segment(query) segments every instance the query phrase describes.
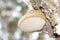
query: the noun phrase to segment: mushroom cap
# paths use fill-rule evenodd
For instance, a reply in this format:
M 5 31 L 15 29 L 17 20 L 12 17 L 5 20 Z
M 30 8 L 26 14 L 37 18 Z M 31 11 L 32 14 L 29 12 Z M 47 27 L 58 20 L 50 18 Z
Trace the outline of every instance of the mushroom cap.
M 34 31 L 41 30 L 45 24 L 46 20 L 45 22 L 46 19 L 44 14 L 39 10 L 32 10 L 28 12 L 27 13 L 27 14 L 22 17 L 18 22 L 18 27 L 24 32 L 30 32 Z

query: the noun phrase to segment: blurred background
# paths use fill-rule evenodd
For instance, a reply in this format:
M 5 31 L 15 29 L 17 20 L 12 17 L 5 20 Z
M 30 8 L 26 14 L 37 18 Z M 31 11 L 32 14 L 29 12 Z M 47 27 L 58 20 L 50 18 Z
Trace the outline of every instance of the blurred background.
M 52 38 L 49 38 L 48 34 L 40 33 L 41 32 L 36 32 L 28 34 L 28 35 L 22 32 L 21 31 L 17 26 L 18 21 L 25 13 L 28 9 L 27 5 L 21 0 L 0 0 L 0 40 L 52 40 Z

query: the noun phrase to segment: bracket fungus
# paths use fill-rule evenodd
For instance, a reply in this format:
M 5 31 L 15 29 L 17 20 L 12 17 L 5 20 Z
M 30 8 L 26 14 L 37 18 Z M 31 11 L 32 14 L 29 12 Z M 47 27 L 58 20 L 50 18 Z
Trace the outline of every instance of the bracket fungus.
M 43 29 L 43 25 L 44 26 L 46 22 L 46 18 L 44 14 L 45 13 L 43 13 L 39 10 L 32 10 L 28 12 L 18 21 L 18 27 L 19 27 L 21 31 L 26 32 L 31 32 Z

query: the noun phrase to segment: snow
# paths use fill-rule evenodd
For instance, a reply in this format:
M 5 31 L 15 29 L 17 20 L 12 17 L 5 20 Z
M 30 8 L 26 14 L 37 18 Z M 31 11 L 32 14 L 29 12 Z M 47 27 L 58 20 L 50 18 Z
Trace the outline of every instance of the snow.
M 44 36 L 44 40 L 56 40 L 54 38 L 50 38 L 48 34 L 45 34 Z
M 13 10 L 12 15 L 11 17 L 15 18 L 16 17 L 21 17 L 22 15 L 22 14 L 16 11 L 14 11 Z
M 31 36 L 30 34 L 30 40 L 37 40 L 37 39 L 39 36 L 39 32 L 34 32 L 34 34 L 33 32 Z
M 15 10 L 19 12 L 20 11 L 22 10 L 22 7 L 18 5 L 15 9 Z
M 17 30 L 14 34 L 15 39 L 20 39 L 21 37 L 21 33 L 22 33 L 18 28 Z
M 56 31 L 53 33 L 58 33 L 56 34 L 60 35 L 60 17 L 59 16 L 60 14 L 56 13 L 55 15 L 56 23 L 57 23 L 59 24 L 54 27 L 56 27 Z
M 56 28 L 56 32 L 54 33 L 58 33 L 56 34 L 60 35 L 60 23 L 57 23 L 59 24 L 55 26 Z

